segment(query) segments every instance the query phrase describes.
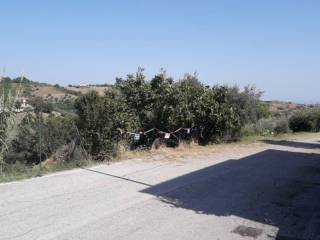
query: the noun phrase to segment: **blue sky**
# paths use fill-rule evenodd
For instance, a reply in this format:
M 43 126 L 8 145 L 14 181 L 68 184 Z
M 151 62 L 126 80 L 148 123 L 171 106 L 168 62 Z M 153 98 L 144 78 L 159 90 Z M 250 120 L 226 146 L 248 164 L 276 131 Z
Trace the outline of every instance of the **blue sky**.
M 182 77 L 184 73 L 197 71 L 201 80 L 208 84 L 236 84 L 240 86 L 252 84 L 265 91 L 264 99 L 275 99 L 299 102 L 320 102 L 320 0 L 274 0 L 262 1 L 258 0 L 246 1 L 171 0 L 154 1 L 148 0 L 120 0 L 116 1 L 80 0 L 49 1 L 21 0 L 5 0 L 0 2 L 0 67 L 5 67 L 8 76 L 17 76 L 23 70 L 28 77 L 34 80 L 64 85 L 78 83 L 113 83 L 116 76 L 123 76 L 136 70 L 138 66 L 144 67 L 149 78 L 164 67 L 170 75 L 176 78 Z

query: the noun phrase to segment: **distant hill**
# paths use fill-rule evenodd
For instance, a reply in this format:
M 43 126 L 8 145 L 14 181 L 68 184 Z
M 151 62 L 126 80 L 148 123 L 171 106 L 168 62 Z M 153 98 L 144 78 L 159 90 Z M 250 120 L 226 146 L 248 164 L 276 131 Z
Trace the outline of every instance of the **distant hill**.
M 68 85 L 65 89 L 83 94 L 87 93 L 89 91 L 93 90 L 97 92 L 98 92 L 99 95 L 103 95 L 105 91 L 111 88 L 113 86 L 108 84 L 104 84 L 98 85 L 100 84 L 93 85 L 89 84 L 91 85 Z
M 271 112 L 275 112 L 285 110 L 293 110 L 301 108 L 303 108 L 303 105 L 298 104 L 290 102 L 280 101 L 266 101 L 266 102 L 270 107 Z
M 46 83 L 37 82 L 24 77 L 23 78 L 19 77 L 15 78 L 3 77 L 1 84 L 5 82 L 10 82 L 15 88 L 21 86 L 22 90 L 21 93 L 22 97 L 39 96 L 43 98 L 48 98 L 61 99 L 66 97 L 66 94 L 70 98 L 74 98 L 79 95 L 87 92 L 91 90 L 94 90 L 101 94 L 111 86 L 109 85 L 89 85 L 85 86 L 75 85 L 69 85 L 68 87 L 64 87 L 57 84 L 54 85 Z
M 30 80 L 26 78 L 16 78 L 12 79 L 7 77 L 2 79 L 0 85 L 3 84 L 10 83 L 11 87 L 17 91 L 19 88 L 19 100 L 18 100 L 21 104 L 25 102 L 27 106 L 34 107 L 37 103 L 41 102 L 43 108 L 62 113 L 69 112 L 74 112 L 74 102 L 77 96 L 81 94 L 80 92 L 70 90 L 58 85 L 58 84 L 53 85 L 45 83 L 41 83 Z M 29 108 L 24 107 L 23 110 L 28 110 Z
M 54 98 L 62 98 L 67 94 L 71 95 L 75 97 L 77 96 L 77 93 L 74 93 L 66 90 L 65 88 L 57 86 L 47 85 L 37 84 L 33 84 L 31 89 L 31 93 L 37 96 L 39 96 L 45 98 L 48 96 L 52 96 Z
M 269 106 L 272 113 L 291 112 L 298 110 L 314 108 L 315 107 L 319 107 L 318 105 L 306 104 L 300 104 L 291 102 L 281 101 L 273 100 L 275 101 L 265 101 Z

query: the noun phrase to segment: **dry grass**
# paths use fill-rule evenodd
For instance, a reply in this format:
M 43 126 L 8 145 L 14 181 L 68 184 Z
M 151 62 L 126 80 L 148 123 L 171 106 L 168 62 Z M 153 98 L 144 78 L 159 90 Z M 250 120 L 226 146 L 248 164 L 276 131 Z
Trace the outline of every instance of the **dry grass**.
M 271 112 L 277 112 L 283 110 L 294 110 L 298 109 L 302 107 L 302 105 L 296 104 L 291 102 L 277 101 L 270 101 L 268 103 L 270 107 Z
M 91 87 L 78 87 L 80 88 L 72 87 L 66 87 L 66 89 L 82 93 L 83 94 L 84 94 L 92 90 L 96 91 L 99 95 L 103 95 L 105 91 L 109 89 L 108 87 L 103 87 L 91 86 L 93 87 L 89 86 Z
M 50 93 L 53 97 L 57 97 L 60 98 L 64 97 L 66 93 L 62 90 L 53 86 L 38 86 L 35 88 L 34 86 L 32 92 L 36 95 L 38 96 L 45 97 L 49 95 Z
M 248 147 L 255 148 L 259 146 L 264 144 L 262 143 L 257 143 L 253 144 L 249 143 L 236 142 L 238 143 L 220 144 L 212 144 L 204 146 L 199 145 L 194 143 L 188 144 L 182 144 L 178 147 L 174 148 L 162 147 L 159 149 L 155 149 L 143 151 L 122 151 L 119 156 L 119 160 L 141 158 L 145 160 L 157 160 L 162 161 L 160 160 L 171 161 L 183 161 L 188 160 L 195 159 L 199 157 L 203 157 L 214 154 L 222 154 L 226 152 L 226 151 L 230 152 L 235 151 L 238 153 L 244 152 L 248 150 Z
M 154 160 L 177 161 L 183 161 L 188 160 L 195 159 L 199 157 L 204 157 L 213 154 L 222 155 L 226 153 L 234 153 L 235 155 L 239 155 L 244 154 L 251 150 L 254 150 L 261 147 L 267 145 L 261 141 L 266 140 L 301 140 L 305 139 L 312 140 L 320 139 L 320 133 L 297 133 L 295 134 L 284 134 L 276 136 L 252 136 L 243 138 L 242 140 L 238 142 L 219 144 L 212 144 L 204 146 L 200 146 L 196 143 L 186 144 L 182 144 L 181 143 L 179 147 L 173 148 L 162 147 L 156 151 L 155 149 L 142 151 L 129 151 L 122 147 L 121 147 L 119 156 L 117 160 L 133 159 L 140 158 L 147 160 Z

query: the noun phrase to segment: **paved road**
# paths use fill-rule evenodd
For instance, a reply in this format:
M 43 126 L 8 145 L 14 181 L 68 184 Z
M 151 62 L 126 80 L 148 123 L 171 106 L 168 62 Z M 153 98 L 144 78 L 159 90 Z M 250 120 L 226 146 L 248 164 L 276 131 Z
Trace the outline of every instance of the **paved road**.
M 176 161 L 156 161 L 137 159 L 113 164 L 109 166 L 100 166 L 89 169 L 79 169 L 24 181 L 0 185 L 0 240 L 19 239 L 135 239 L 211 239 L 315 239 L 320 233 L 319 215 L 320 175 L 320 149 L 317 142 L 287 142 L 269 142 L 264 144 L 235 147 L 226 152 Z

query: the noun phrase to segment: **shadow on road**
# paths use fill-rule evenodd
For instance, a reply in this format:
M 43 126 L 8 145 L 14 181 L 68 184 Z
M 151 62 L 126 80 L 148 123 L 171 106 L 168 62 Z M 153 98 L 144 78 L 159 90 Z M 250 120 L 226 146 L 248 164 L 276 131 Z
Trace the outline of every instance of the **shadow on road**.
M 149 187 L 153 186 L 152 185 L 139 181 L 131 179 L 124 177 L 119 176 L 107 173 L 95 170 L 83 167 L 79 167 L 82 169 L 90 172 L 96 173 L 110 177 L 126 181 L 142 185 Z
M 312 149 L 320 148 L 320 144 L 314 143 L 298 142 L 294 141 L 280 140 L 262 140 L 262 142 L 269 144 L 275 145 L 279 145 L 283 146 L 299 148 Z
M 237 160 L 231 160 L 193 172 L 167 181 L 141 191 L 153 195 L 175 207 L 192 210 L 199 214 L 212 214 L 218 216 L 228 216 L 233 215 L 265 224 L 276 226 L 279 230 L 277 239 L 301 239 L 310 226 L 309 222 L 315 212 L 319 211 L 320 185 L 320 155 L 314 154 L 292 152 L 273 150 L 268 150 Z M 234 231 L 241 231 L 242 225 Z M 254 234 L 260 234 L 258 229 Z M 309 147 L 313 145 L 304 144 Z M 243 230 L 252 230 L 248 228 Z

